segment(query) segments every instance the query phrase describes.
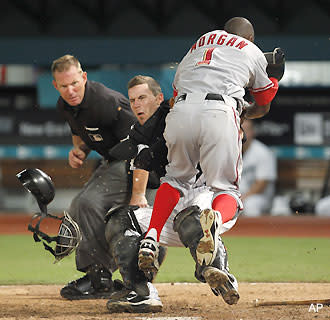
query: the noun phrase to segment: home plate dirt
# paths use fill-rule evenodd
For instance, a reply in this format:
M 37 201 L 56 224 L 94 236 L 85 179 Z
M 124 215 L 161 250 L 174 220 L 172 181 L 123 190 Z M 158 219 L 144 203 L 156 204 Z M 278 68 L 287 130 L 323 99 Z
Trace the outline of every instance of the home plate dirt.
M 268 320 L 272 319 L 279 320 L 330 319 L 330 306 L 315 303 L 311 305 L 283 305 L 255 307 L 254 303 L 256 299 L 260 301 L 280 301 L 307 300 L 330 299 L 330 283 L 240 283 L 239 289 L 241 297 L 238 304 L 233 306 L 226 305 L 221 298 L 214 296 L 207 284 L 171 284 L 155 283 L 163 304 L 163 312 L 152 314 L 126 314 L 122 313 L 112 314 L 108 313 L 106 307 L 106 300 L 66 301 L 60 297 L 59 292 L 61 286 L 45 285 L 11 286 L 0 286 L 0 319 L 12 320 L 16 319 L 43 320 L 50 319 L 67 320 L 130 319 L 145 320 L 149 319 L 158 320 L 209 320 L 213 319 L 222 320 Z

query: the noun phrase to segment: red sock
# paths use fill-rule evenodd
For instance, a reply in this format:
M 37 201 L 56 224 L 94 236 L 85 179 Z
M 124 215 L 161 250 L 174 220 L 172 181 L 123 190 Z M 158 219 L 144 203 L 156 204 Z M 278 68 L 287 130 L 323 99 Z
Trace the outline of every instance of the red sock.
M 222 217 L 222 223 L 224 223 L 230 221 L 235 215 L 237 211 L 237 202 L 235 198 L 227 194 L 220 194 L 213 200 L 212 205 L 212 209 L 219 211 Z
M 157 232 L 157 241 L 159 241 L 161 231 L 172 211 L 178 202 L 180 198 L 180 192 L 167 183 L 163 183 L 159 188 L 156 194 L 155 202 L 154 203 L 153 210 L 147 233 L 148 233 L 150 229 L 154 228 Z

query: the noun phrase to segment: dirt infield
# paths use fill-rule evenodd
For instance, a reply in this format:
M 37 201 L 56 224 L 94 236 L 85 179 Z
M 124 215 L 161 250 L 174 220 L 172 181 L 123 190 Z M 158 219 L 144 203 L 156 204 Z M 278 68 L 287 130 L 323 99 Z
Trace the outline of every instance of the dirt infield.
M 322 299 L 330 299 L 330 283 L 240 283 L 239 289 L 241 298 L 236 306 L 227 306 L 221 298 L 214 296 L 206 284 L 169 284 L 155 283 L 164 306 L 162 313 L 154 314 L 108 314 L 106 307 L 106 300 L 74 301 L 67 301 L 61 298 L 59 294 L 60 286 L 0 286 L 0 319 L 13 320 L 19 319 L 40 320 L 48 319 L 75 320 L 121 319 L 190 320 L 284 320 L 325 319 L 330 320 L 330 307 L 325 305 L 317 304 Z M 321 218 L 298 216 L 292 217 L 282 217 L 240 218 L 236 226 L 225 235 L 238 236 L 277 236 L 300 237 L 330 237 L 330 218 Z M 26 233 L 30 216 L 16 214 L 14 215 L 0 215 L 0 234 Z M 271 301 L 286 300 L 315 300 L 315 304 L 299 305 L 281 305 L 262 307 L 255 307 L 253 303 L 255 299 Z M 58 223 L 45 222 L 43 229 L 49 233 L 57 233 Z
M 241 283 L 240 288 L 241 299 L 238 304 L 233 306 L 226 305 L 221 298 L 214 296 L 206 284 L 155 284 L 164 305 L 162 313 L 152 314 L 108 314 L 106 307 L 106 300 L 66 301 L 59 296 L 59 286 L 0 286 L 0 319 L 18 319 L 41 320 L 48 319 L 69 320 L 128 319 L 189 320 L 263 320 L 274 319 L 279 320 L 330 319 L 330 307 L 318 305 L 277 306 L 255 307 L 253 303 L 254 299 L 277 300 L 291 300 L 322 299 L 330 297 L 330 284 L 265 284 Z

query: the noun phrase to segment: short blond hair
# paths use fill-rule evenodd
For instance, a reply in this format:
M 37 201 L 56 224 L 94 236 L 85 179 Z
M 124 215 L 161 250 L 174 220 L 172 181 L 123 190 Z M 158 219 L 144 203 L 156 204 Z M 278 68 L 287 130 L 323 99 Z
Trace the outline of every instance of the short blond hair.
M 127 86 L 128 88 L 129 89 L 136 86 L 136 85 L 145 84 L 145 82 L 148 86 L 148 87 L 155 97 L 156 96 L 159 94 L 162 94 L 162 91 L 160 86 L 158 82 L 153 78 L 149 76 L 138 75 L 134 77 L 129 81 Z
M 52 75 L 54 76 L 54 74 L 57 70 L 57 72 L 62 72 L 67 70 L 72 66 L 78 67 L 77 68 L 79 72 L 83 72 L 81 66 L 81 65 L 78 59 L 72 55 L 67 54 L 53 61 L 51 68 Z

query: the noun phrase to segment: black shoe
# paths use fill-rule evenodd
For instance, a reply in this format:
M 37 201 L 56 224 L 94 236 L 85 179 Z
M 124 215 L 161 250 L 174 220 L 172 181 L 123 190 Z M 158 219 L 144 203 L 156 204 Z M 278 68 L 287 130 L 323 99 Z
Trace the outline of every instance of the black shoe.
M 112 277 L 110 273 L 103 269 L 95 269 L 94 267 L 93 271 L 89 270 L 85 276 L 69 283 L 61 289 L 60 293 L 63 298 L 70 300 L 97 299 L 105 299 L 110 298 L 111 294 L 117 290 L 121 290 L 123 286 L 119 280 L 112 281 Z
M 117 300 L 113 294 L 107 303 L 107 308 L 110 313 L 121 313 L 125 312 L 132 313 L 154 313 L 162 311 L 162 303 L 158 295 L 156 288 L 150 283 L 148 283 L 149 288 L 150 292 L 149 296 L 139 296 L 136 292 L 132 291 L 125 296 Z

